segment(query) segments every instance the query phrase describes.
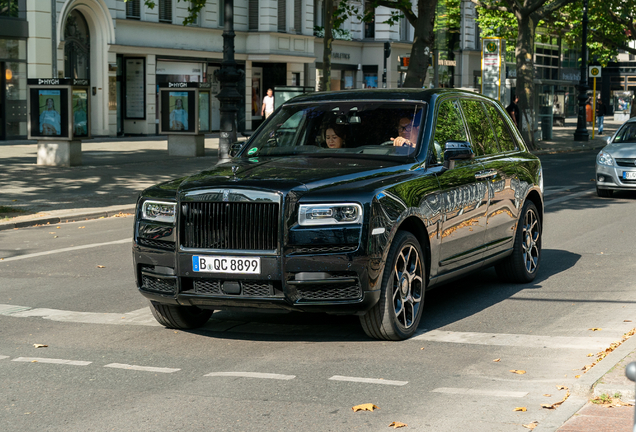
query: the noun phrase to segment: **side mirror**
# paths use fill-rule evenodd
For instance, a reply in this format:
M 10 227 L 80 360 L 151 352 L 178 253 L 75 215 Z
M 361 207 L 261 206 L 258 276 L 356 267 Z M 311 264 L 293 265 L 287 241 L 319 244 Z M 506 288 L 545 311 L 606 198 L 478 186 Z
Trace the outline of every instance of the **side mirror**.
M 230 150 L 230 156 L 233 157 L 240 151 L 245 143 L 245 141 L 241 142 L 236 142 L 231 145 Z
M 455 165 L 455 161 L 460 160 L 466 160 L 474 158 L 474 153 L 470 143 L 465 141 L 449 141 L 445 143 L 444 158 L 444 166 L 445 170 L 453 169 Z

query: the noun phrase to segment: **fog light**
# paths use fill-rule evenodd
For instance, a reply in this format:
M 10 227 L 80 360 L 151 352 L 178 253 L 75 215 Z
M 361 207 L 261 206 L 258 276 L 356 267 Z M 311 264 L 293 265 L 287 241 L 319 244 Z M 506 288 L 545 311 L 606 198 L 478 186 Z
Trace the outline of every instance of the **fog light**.
M 605 177 L 603 176 L 599 176 L 598 179 L 599 182 L 603 182 L 605 181 Z

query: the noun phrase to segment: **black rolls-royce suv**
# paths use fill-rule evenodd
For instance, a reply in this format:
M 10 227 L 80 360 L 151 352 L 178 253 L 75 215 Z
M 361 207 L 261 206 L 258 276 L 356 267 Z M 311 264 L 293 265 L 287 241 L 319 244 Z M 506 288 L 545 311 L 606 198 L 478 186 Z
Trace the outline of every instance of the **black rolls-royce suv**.
M 376 339 L 406 340 L 416 332 L 422 313 L 426 289 L 493 264 L 500 276 L 510 281 L 523 283 L 533 281 L 540 265 L 543 215 L 542 172 L 540 161 L 529 153 L 517 129 L 499 103 L 478 94 L 452 90 L 399 89 L 315 93 L 294 98 L 277 109 L 229 161 L 199 173 L 147 188 L 139 196 L 136 214 L 133 251 L 137 288 L 150 300 L 152 312 L 160 323 L 170 328 L 194 328 L 204 325 L 214 310 L 236 308 L 267 308 L 358 315 L 366 334 Z

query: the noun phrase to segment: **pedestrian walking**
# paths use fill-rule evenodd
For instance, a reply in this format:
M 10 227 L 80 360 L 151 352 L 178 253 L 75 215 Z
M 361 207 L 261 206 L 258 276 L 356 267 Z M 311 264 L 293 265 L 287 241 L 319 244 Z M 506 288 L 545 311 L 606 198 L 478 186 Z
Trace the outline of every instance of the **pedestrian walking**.
M 274 102 L 273 91 L 270 87 L 267 91 L 267 95 L 264 97 L 262 105 L 261 114 L 262 116 L 263 114 L 266 120 L 273 112 L 274 110 Z
M 603 103 L 602 100 L 598 99 L 596 105 L 596 115 L 598 123 L 598 135 L 602 135 L 603 133 L 604 121 L 604 117 L 606 114 L 606 107 Z
M 518 100 L 518 96 L 515 95 L 513 99 L 506 109 L 515 124 L 520 131 L 520 113 L 518 105 L 517 106 Z

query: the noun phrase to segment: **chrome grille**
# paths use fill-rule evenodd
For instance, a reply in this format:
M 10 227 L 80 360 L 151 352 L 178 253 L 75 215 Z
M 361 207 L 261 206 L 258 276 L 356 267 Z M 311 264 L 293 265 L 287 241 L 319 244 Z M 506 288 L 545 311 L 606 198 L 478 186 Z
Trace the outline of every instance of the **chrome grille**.
M 278 203 L 232 202 L 186 202 L 181 205 L 182 246 L 189 248 L 217 249 L 228 250 L 276 250 L 278 245 L 279 207 Z
M 636 159 L 632 158 L 616 158 L 615 160 L 617 165 L 623 167 L 635 167 L 636 165 Z

